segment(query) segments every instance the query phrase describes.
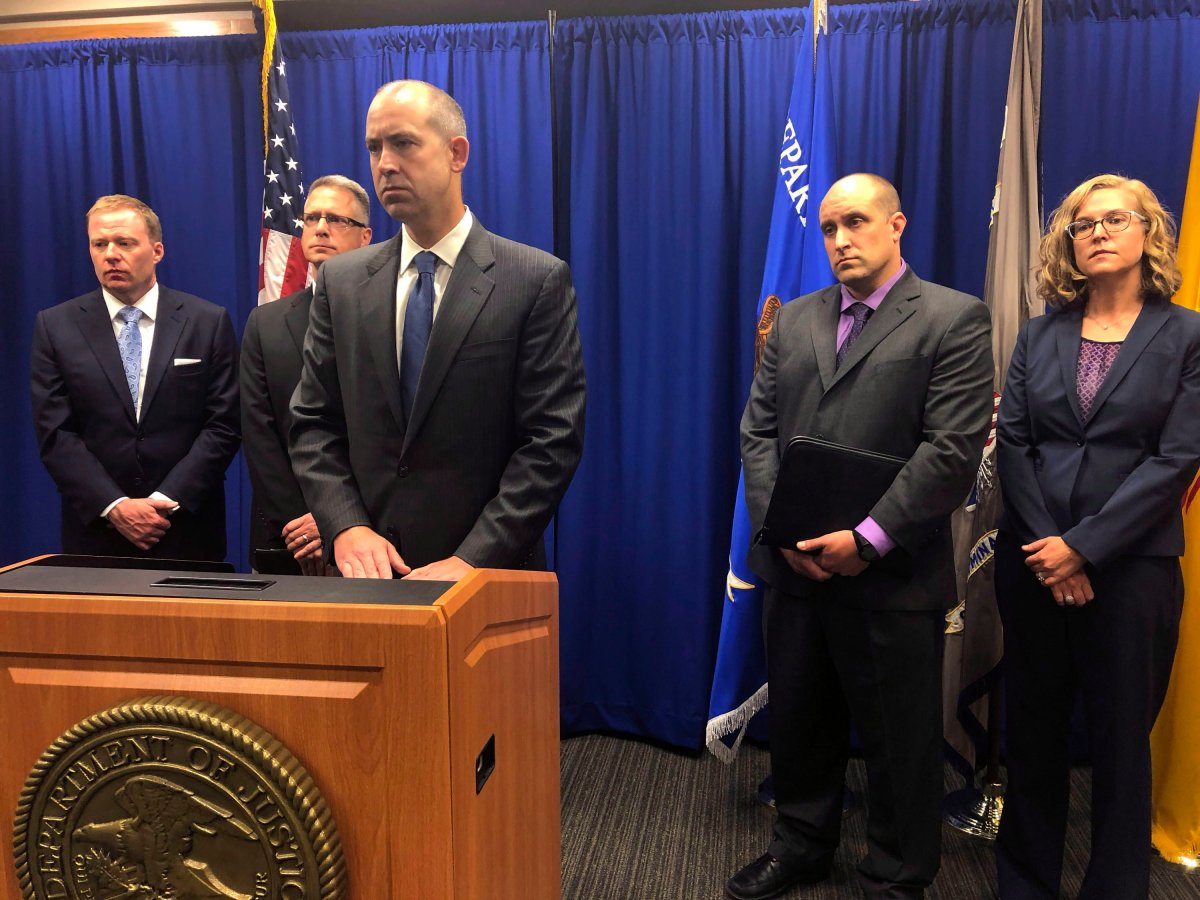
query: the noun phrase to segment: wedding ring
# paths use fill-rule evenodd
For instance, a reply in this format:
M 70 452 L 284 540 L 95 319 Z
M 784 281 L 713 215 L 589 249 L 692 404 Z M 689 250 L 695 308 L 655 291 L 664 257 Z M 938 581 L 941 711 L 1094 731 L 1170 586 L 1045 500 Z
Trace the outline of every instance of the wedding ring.
M 1040 584 L 1045 584 L 1045 576 L 1038 572 L 1035 576 L 1037 580 Z
M 306 533 L 302 533 L 300 537 L 301 537 L 301 542 L 306 543 L 309 541 L 309 537 Z
M 1075 602 L 1075 598 L 1071 595 L 1066 595 L 1064 598 L 1065 603 L 1072 606 Z

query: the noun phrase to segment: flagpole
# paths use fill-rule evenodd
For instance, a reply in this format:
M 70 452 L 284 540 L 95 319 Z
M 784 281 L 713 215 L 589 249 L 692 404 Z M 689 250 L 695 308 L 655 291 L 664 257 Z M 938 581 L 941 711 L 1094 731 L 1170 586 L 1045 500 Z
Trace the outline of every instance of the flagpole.
M 1040 311 L 1033 277 L 1041 226 L 1039 172 L 1039 147 L 1042 45 L 1042 0 L 1020 0 L 1017 7 L 996 186 L 992 205 L 984 299 L 991 313 L 997 402 L 1020 325 Z M 975 784 L 976 760 L 970 758 L 972 783 L 944 798 L 943 821 L 960 831 L 990 841 L 996 838 L 1005 800 L 1000 774 L 999 746 L 1001 691 L 997 670 L 1003 650 L 1000 624 L 995 605 L 994 584 L 979 575 L 994 563 L 994 550 L 1000 504 L 999 485 L 995 475 L 995 414 L 992 433 L 984 452 L 974 495 L 956 515 L 956 552 L 960 568 L 960 608 L 946 630 L 958 637 L 957 695 L 945 701 L 955 715 L 947 715 L 947 745 L 975 758 L 974 742 L 955 729 L 956 719 L 971 715 L 962 694 L 987 684 L 987 764 L 978 789 Z

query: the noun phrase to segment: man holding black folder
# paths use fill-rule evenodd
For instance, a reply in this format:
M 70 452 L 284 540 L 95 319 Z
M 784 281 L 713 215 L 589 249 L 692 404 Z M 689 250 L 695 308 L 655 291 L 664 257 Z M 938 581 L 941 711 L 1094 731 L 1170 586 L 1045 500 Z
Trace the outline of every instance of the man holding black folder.
M 857 868 L 865 896 L 876 898 L 921 898 L 939 868 L 942 794 L 941 671 L 943 612 L 956 602 L 949 516 L 968 493 L 991 421 L 993 369 L 988 309 L 978 299 L 919 279 L 901 258 L 900 239 L 906 223 L 895 188 L 880 176 L 855 173 L 836 182 L 820 204 L 819 221 L 837 284 L 782 306 L 766 344 L 740 427 L 746 496 L 753 528 L 762 527 L 769 506 L 797 509 L 794 523 L 839 523 L 789 535 L 781 549 L 760 540 L 750 551 L 749 564 L 768 584 L 764 614 L 771 702 L 771 758 L 778 810 L 769 852 L 739 871 L 727 884 L 727 895 L 738 900 L 762 900 L 827 877 L 839 839 L 851 720 L 855 726 L 867 767 L 869 787 L 868 853 Z M 785 447 L 800 435 L 821 452 L 799 456 L 800 463 L 818 467 L 815 489 L 790 497 L 780 469 Z M 864 497 L 854 466 L 872 467 L 895 457 L 896 474 L 878 496 Z

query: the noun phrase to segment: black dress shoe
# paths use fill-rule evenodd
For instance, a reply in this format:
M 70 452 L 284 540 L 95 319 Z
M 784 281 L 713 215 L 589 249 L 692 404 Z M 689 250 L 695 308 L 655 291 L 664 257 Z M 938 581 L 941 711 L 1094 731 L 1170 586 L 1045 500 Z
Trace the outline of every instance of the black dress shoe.
M 726 883 L 726 895 L 733 900 L 766 900 L 780 896 L 795 885 L 815 883 L 829 877 L 829 866 L 815 867 L 801 867 L 788 864 L 768 853 L 743 868 Z

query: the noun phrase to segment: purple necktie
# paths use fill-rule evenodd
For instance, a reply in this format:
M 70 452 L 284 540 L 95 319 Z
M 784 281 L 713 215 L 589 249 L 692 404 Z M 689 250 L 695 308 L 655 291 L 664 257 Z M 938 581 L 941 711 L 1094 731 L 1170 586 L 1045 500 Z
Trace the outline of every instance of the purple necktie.
M 872 308 L 861 302 L 854 302 L 841 314 L 852 316 L 854 321 L 850 331 L 837 351 L 835 361 L 835 371 L 840 367 L 853 345 L 857 341 L 873 312 Z

